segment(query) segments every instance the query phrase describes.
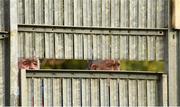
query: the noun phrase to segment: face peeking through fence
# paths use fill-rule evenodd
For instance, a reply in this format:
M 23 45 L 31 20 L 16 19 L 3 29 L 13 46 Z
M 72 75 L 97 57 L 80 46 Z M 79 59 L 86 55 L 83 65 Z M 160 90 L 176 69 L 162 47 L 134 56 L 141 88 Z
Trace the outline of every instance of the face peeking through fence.
M 98 60 L 96 61 L 92 61 L 92 65 L 91 63 L 90 68 L 92 70 L 120 70 L 120 65 L 119 61 L 115 60 Z
M 19 60 L 18 65 L 19 69 L 39 69 L 40 68 L 39 64 L 40 66 L 39 61 L 37 58 L 23 58 Z

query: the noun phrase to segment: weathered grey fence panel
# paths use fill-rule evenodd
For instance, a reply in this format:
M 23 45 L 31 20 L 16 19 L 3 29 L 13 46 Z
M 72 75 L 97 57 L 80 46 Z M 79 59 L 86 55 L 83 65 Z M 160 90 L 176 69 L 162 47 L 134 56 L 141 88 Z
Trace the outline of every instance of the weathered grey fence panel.
M 63 94 L 62 92 L 63 96 L 62 99 L 63 97 L 63 106 L 72 106 L 72 86 L 71 82 L 72 84 L 71 79 L 67 78 L 69 79 L 63 78 L 62 82 L 63 81 L 62 85 L 63 83 L 63 92 L 62 90 Z
M 148 44 L 147 42 L 148 47 L 147 45 L 148 49 L 148 58 L 146 59 L 151 60 L 155 59 L 155 52 L 156 48 L 155 50 L 155 43 L 156 45 L 155 40 L 155 36 L 148 36 L 147 39 Z
M 63 80 L 59 79 L 53 79 L 53 91 L 54 89 L 53 94 L 53 105 L 56 106 L 62 106 L 62 86 L 61 81 Z
M 29 35 L 28 30 L 24 30 L 26 37 L 19 37 L 19 57 L 32 57 L 34 53 L 37 57 L 44 58 L 78 59 L 110 59 L 108 58 L 117 59 L 142 60 L 164 60 L 164 38 L 157 35 L 148 35 L 148 33 L 158 33 L 162 32 L 163 36 L 163 31 L 147 31 L 146 28 L 152 28 L 150 29 L 161 28 L 167 28 L 167 15 L 164 14 L 167 12 L 167 0 L 129 0 L 131 1 L 123 0 L 58 0 L 28 0 L 24 1 L 20 0 L 18 2 L 18 8 L 19 24 L 26 24 L 37 25 L 37 24 L 50 26 L 53 25 L 64 27 L 62 26 L 90 27 L 89 29 L 92 32 L 97 29 L 91 27 L 101 27 L 109 28 L 110 30 L 108 35 L 103 34 L 102 32 L 98 34 L 90 33 L 87 36 L 86 31 L 81 33 L 73 32 L 75 28 L 71 28 L 72 33 L 68 33 L 68 34 L 61 32 L 61 34 L 55 32 L 54 27 L 47 32 L 43 27 L 40 28 L 42 33 L 37 33 L 37 29 L 36 29 L 31 26 L 33 33 Z M 114 35 L 110 35 L 112 28 L 125 28 L 140 28 L 145 30 L 142 30 L 140 35 L 120 35 L 122 34 Z M 136 33 L 140 31 L 130 31 L 132 30 L 124 31 L 122 29 L 121 33 Z M 23 46 L 29 46 L 22 50 Z M 21 35 L 22 30 L 19 30 L 19 34 Z M 22 40 L 26 41 L 24 45 Z M 163 19 L 160 21 L 157 19 Z
M 64 3 L 63 5 L 63 0 L 54 0 L 54 21 L 55 19 L 54 24 L 57 25 L 63 25 L 64 21 L 63 22 L 64 18 L 64 14 L 63 7 Z M 59 59 L 57 58 L 61 59 L 65 58 L 64 51 L 65 50 L 64 47 L 65 49 L 64 44 L 64 35 L 62 34 L 55 34 L 55 58 Z
M 0 31 L 4 31 L 5 30 L 4 26 L 5 27 L 4 23 L 5 25 L 4 16 L 4 0 L 0 0 Z
M 43 58 L 48 58 L 75 59 L 110 59 L 110 58 L 114 59 L 118 59 L 141 60 L 163 60 L 164 58 L 164 54 L 165 50 L 164 43 L 165 43 L 164 38 L 165 35 L 159 36 L 161 35 L 149 36 L 142 35 L 138 36 L 118 35 L 112 35 L 86 34 L 80 33 L 82 34 L 78 34 L 50 33 L 44 33 L 40 32 L 36 33 L 30 32 L 26 33 L 22 32 L 19 32 L 18 42 L 19 44 L 19 57 L 31 57 L 35 55 L 36 57 Z M 48 45 L 44 43 L 52 43 Z M 49 50 L 49 49 L 53 48 L 53 50 Z M 48 37 L 44 35 L 49 35 Z M 49 42 L 44 42 L 47 41 Z
M 138 0 L 130 0 L 129 3 L 129 19 L 130 17 L 129 22 L 129 27 L 136 28 L 138 27 L 138 21 L 137 23 L 138 17 Z M 129 59 L 136 60 L 137 58 L 137 52 L 138 54 L 137 49 L 137 35 L 133 36 L 129 36 Z
M 32 94 L 33 90 L 33 81 L 30 77 L 30 79 L 27 79 L 27 97 L 27 101 L 24 102 L 26 102 L 28 106 L 33 106 L 33 99 L 34 101 L 33 96 L 33 92 Z M 24 103 L 23 100 L 22 103 Z M 25 93 L 26 93 L 26 92 L 22 92 Z M 23 80 L 23 79 L 22 78 L 22 80 Z M 23 97 L 24 97 L 24 96 L 23 95 Z
M 73 24 L 73 11 L 74 13 L 73 9 L 74 11 L 73 6 L 73 0 L 65 0 L 64 3 L 64 25 L 67 26 L 72 26 Z M 73 34 L 65 34 L 64 39 L 65 37 L 64 43 L 65 41 L 65 57 L 66 59 L 70 59 L 73 58 Z
M 5 81 L 4 83 L 5 76 L 4 78 L 5 74 L 5 67 L 4 69 L 5 65 L 5 60 L 4 62 L 5 56 L 5 48 L 4 50 L 5 44 L 4 45 L 5 40 L 4 42 L 4 37 L 7 36 L 5 30 L 5 2 L 4 0 L 0 0 L 0 106 L 4 106 L 5 102 L 4 104 L 5 100 L 5 89 L 4 91 L 5 87 Z
M 24 50 L 25 54 L 24 53 L 25 57 L 31 57 L 33 56 L 34 46 L 33 47 L 34 43 L 33 45 L 34 40 L 34 36 L 33 33 L 26 32 L 24 35 L 24 39 L 25 37 L 24 42 L 24 48 L 25 46 Z M 33 10 L 34 8 L 33 3 L 35 3 L 31 0 L 27 0 L 22 3 L 24 3 L 24 7 L 23 11 L 25 12 L 24 15 L 25 15 L 24 18 L 25 22 L 23 23 L 28 24 L 34 23 L 34 17 Z M 21 10 L 20 7 L 19 10 Z M 27 47 L 29 48 L 26 48 Z
M 87 106 L 155 106 L 166 103 L 168 102 L 160 102 L 161 96 L 168 97 L 165 95 L 161 95 L 160 90 L 164 87 L 168 86 L 163 86 L 164 82 L 160 79 L 164 77 L 160 74 L 150 73 L 135 73 L 130 75 L 124 72 L 93 72 L 75 71 L 77 72 L 65 71 L 61 70 L 61 72 L 51 71 L 50 72 L 41 70 L 37 71 L 25 71 L 21 77 L 24 81 L 21 81 L 22 85 L 21 90 L 23 96 L 21 97 L 25 97 L 28 99 L 22 99 L 22 102 L 28 102 L 26 103 L 21 103 L 24 105 L 33 105 L 35 106 L 40 105 L 49 106 L 59 105 L 68 106 L 82 106 L 80 105 Z M 162 92 L 166 95 L 167 93 Z M 28 93 L 26 94 L 23 93 Z M 162 98 L 165 99 L 167 98 Z
M 139 9 L 137 10 L 139 13 L 138 20 L 139 24 L 138 27 L 142 28 L 146 27 L 147 17 L 147 13 L 146 15 L 147 10 L 146 6 L 147 2 L 147 0 L 138 0 Z M 147 59 L 147 54 L 146 54 L 148 49 L 147 48 L 147 41 L 146 43 L 147 37 L 145 36 L 138 36 L 138 60 L 143 60 Z
M 93 43 L 92 40 L 92 35 L 85 35 L 83 36 L 84 40 L 83 43 L 84 41 L 83 47 L 84 45 L 83 51 L 84 49 L 84 59 L 93 59 L 92 56 L 93 55 L 92 44 Z
M 176 33 L 178 33 L 177 40 L 178 40 L 177 43 L 178 46 L 176 47 L 178 47 L 177 52 L 177 58 L 178 56 L 177 60 L 177 64 L 178 62 L 177 67 L 177 71 L 180 71 L 180 65 L 179 67 L 180 63 L 180 30 Z M 179 95 L 180 94 L 180 82 L 178 82 L 177 88 L 178 94 Z M 180 72 L 177 72 L 178 77 L 177 75 L 177 81 L 178 81 L 180 81 Z M 180 99 L 180 96 L 177 97 L 179 98 L 176 99 Z M 178 102 L 178 105 L 180 105 L 180 102 Z
M 5 72 L 4 67 L 5 65 L 4 60 L 5 56 L 4 47 L 4 40 L 1 40 L 0 38 L 0 106 L 3 106 L 4 104 L 4 100 L 5 102 L 4 97 L 5 99 L 5 93 L 4 95 L 5 89 L 4 91 L 5 87 L 4 80 L 5 76 L 4 78 L 5 75 L 4 72 L 5 74 L 4 70 Z
M 92 0 L 92 26 L 101 26 L 102 22 L 101 24 L 101 14 L 102 16 L 101 11 L 101 0 Z M 101 49 L 102 44 L 101 46 L 102 41 L 102 37 L 98 35 L 93 35 L 93 59 L 101 59 L 102 57 L 102 47 Z
M 100 91 L 101 89 L 100 93 L 101 97 L 100 95 L 100 105 L 103 106 L 109 106 L 110 104 L 109 100 L 110 96 L 109 97 L 110 93 L 109 95 L 110 89 L 110 83 L 106 80 L 108 79 L 101 79 L 100 82 Z
M 90 88 L 91 94 L 91 106 L 100 106 L 100 104 L 99 100 L 100 96 L 99 91 L 100 93 L 99 88 L 99 79 L 91 79 L 91 90 Z
M 157 97 L 156 92 L 157 94 L 157 89 L 156 85 L 154 85 L 156 81 L 147 81 L 147 91 L 148 89 L 147 96 L 147 100 L 148 98 L 147 105 L 150 106 L 155 106 L 156 105 L 158 100 Z
M 54 46 L 55 48 L 54 43 L 54 34 L 49 33 L 45 33 L 45 56 L 46 58 L 50 58 L 54 57 L 54 51 L 55 53 L 54 49 L 55 51 Z M 45 8 L 44 6 L 45 17 L 44 15 L 45 20 L 45 24 L 50 25 L 54 24 L 54 20 L 51 20 L 55 18 L 53 16 L 54 12 L 54 8 L 53 10 L 54 6 L 53 6 L 54 4 L 52 0 L 44 0 L 44 4 Z
M 157 6 L 156 10 L 157 8 L 156 12 L 157 10 L 156 21 L 157 19 L 156 27 L 159 27 L 157 28 L 165 26 L 165 23 L 167 26 L 166 22 L 167 24 L 167 21 L 165 21 L 165 13 L 164 15 L 162 11 L 166 12 L 165 7 L 166 6 L 164 0 L 159 0 L 155 1 L 157 2 Z M 164 54 L 162 50 L 164 49 L 164 46 L 163 41 L 165 41 L 165 39 L 163 38 L 156 38 L 157 43 L 156 41 L 156 48 L 157 46 L 156 51 L 156 58 L 159 60 L 165 59 L 163 58 L 164 56 Z M 162 20 L 159 20 L 160 19 Z
M 176 31 L 172 32 L 174 31 L 170 31 L 168 32 L 169 34 L 166 40 L 167 40 L 168 45 L 165 46 L 170 47 L 167 50 L 169 55 L 168 58 L 168 66 L 167 64 L 168 68 L 167 66 L 168 72 L 168 102 L 169 106 L 177 106 L 179 101 L 178 96 L 178 84 L 179 86 L 178 82 L 179 72 L 177 69 L 180 67 L 178 66 L 180 65 L 176 64 L 179 60 L 178 61 L 177 55 L 179 51 L 177 49 L 180 47 L 176 46 L 179 44 L 176 42 L 179 42 L 177 39 L 178 36 Z
M 110 16 L 111 22 L 110 20 L 111 27 L 119 27 L 120 25 L 120 0 L 111 0 L 110 3 L 111 4 L 110 7 L 111 5 L 110 12 Z
M 146 81 L 140 80 L 137 81 L 138 87 L 138 92 L 141 92 L 139 93 L 138 94 L 138 106 L 142 106 L 147 104 L 147 96 L 146 89 L 147 91 Z
M 118 79 L 112 79 L 107 82 L 110 82 L 109 85 L 110 83 L 109 88 L 110 95 L 109 93 L 110 97 L 109 95 L 110 102 L 110 106 L 118 106 L 119 105 L 118 102 L 119 104 L 118 99 L 119 95 L 118 94 Z
M 33 57 L 34 51 L 34 35 L 35 34 L 31 33 L 27 32 L 29 33 L 25 33 L 24 39 L 25 37 L 24 42 L 25 40 L 24 44 L 25 56 L 26 57 Z M 28 47 L 28 48 L 27 49 L 27 47 Z
M 84 44 L 83 39 L 83 35 L 81 34 L 74 34 L 74 53 L 73 51 L 74 55 L 74 58 L 77 59 L 83 59 L 83 55 L 84 57 L 83 52 L 83 42 Z
M 81 83 L 80 79 L 72 79 L 72 106 L 81 106 L 81 91 L 82 87 L 81 89 Z
M 156 13 L 156 7 L 155 9 L 156 5 L 156 0 L 147 0 L 147 27 L 150 28 L 155 28 L 156 26 L 156 14 L 153 13 Z M 155 49 L 156 51 L 155 47 L 156 43 L 155 44 L 155 39 L 156 37 L 155 36 L 149 37 L 151 36 L 147 37 L 148 45 L 148 60 L 156 59 L 155 58 Z
M 92 9 L 91 11 L 92 4 L 91 0 L 83 0 L 83 26 L 91 26 L 92 24 L 92 17 L 91 19 L 92 15 Z M 84 49 L 83 47 L 84 53 L 84 59 L 92 59 L 92 35 L 83 35 L 83 40 L 84 44 L 83 42 Z
M 102 26 L 105 27 L 111 26 L 111 19 L 110 21 L 111 15 L 110 16 L 111 9 L 110 11 L 111 7 L 110 9 L 111 3 L 110 5 L 110 0 L 102 0 L 102 4 L 101 2 L 102 8 L 101 6 L 102 10 L 102 20 L 101 18 L 102 22 Z M 100 48 L 104 49 L 102 51 L 102 58 L 100 59 L 110 59 L 110 37 L 112 36 L 102 35 L 102 47 Z
M 25 23 L 25 19 L 24 16 L 25 18 L 24 13 L 23 11 L 25 10 L 23 10 L 24 8 L 23 5 L 24 7 L 24 2 L 23 1 L 25 0 L 18 0 L 18 15 L 20 15 L 18 18 L 18 23 L 22 24 Z
M 45 79 L 44 80 L 44 106 L 52 106 L 53 104 L 53 97 L 52 94 L 53 96 L 53 92 L 52 79 L 51 78 L 47 78 Z
M 123 79 L 120 79 L 119 82 L 119 95 L 120 93 L 119 98 L 119 105 L 122 106 L 128 106 L 128 81 Z
M 91 26 L 112 27 L 132 27 L 130 23 L 132 22 L 139 27 L 152 27 L 150 28 L 158 27 L 162 28 L 167 27 L 167 21 L 165 20 L 167 16 L 165 15 L 167 11 L 167 0 L 155 0 L 157 1 L 149 0 L 135 0 L 137 1 L 132 0 L 128 1 L 124 0 L 57 0 L 39 0 L 33 1 L 35 0 L 30 0 L 22 1 L 24 0 L 19 0 L 18 5 L 19 3 L 18 8 L 19 23 L 24 23 L 24 24 L 28 21 L 22 21 L 25 20 L 31 20 L 29 24 L 40 24 L 39 22 L 33 21 L 38 17 L 34 17 L 34 12 L 40 11 L 38 12 L 40 12 L 38 16 L 44 17 L 41 24 L 62 25 L 77 26 Z M 142 12 L 145 16 L 144 18 L 140 18 L 143 20 L 139 21 L 138 16 L 139 18 L 142 16 Z M 144 23 L 147 25 L 145 26 L 138 26 L 142 24 L 140 23 Z M 147 15 L 147 21 L 146 19 L 146 13 Z M 163 20 L 159 21 L 159 18 Z M 25 17 L 28 15 L 30 17 Z M 145 10 L 142 10 L 143 7 Z M 140 21 L 144 20 L 144 22 Z
M 110 49 L 111 53 L 111 58 L 114 59 L 120 59 L 120 52 L 121 54 L 120 49 L 121 49 L 120 44 L 120 36 L 116 35 L 111 35 L 110 39 L 111 39 L 110 43 L 110 47 L 111 51 Z
M 137 89 L 137 81 L 135 80 L 130 80 L 132 81 L 128 81 L 128 86 L 129 90 L 128 88 L 129 92 L 128 92 L 130 97 L 129 98 L 129 106 L 137 106 L 138 105 L 137 92 L 138 92 Z
M 93 43 L 93 49 L 92 47 L 93 53 L 93 59 L 101 59 L 102 57 L 102 36 L 98 35 L 93 35 L 93 41 L 92 39 Z
M 60 59 L 61 59 L 65 58 L 65 54 L 64 49 L 65 51 L 64 47 L 65 49 L 64 44 L 64 35 L 62 34 L 55 34 L 55 58 Z
M 91 86 L 90 81 L 92 80 L 88 79 L 81 79 L 82 83 L 82 90 L 81 88 L 82 92 L 82 106 L 90 105 L 91 103 L 91 93 L 90 88 Z
M 5 10 L 4 6 L 5 8 L 4 4 L 4 0 L 0 0 L 0 106 L 4 106 L 5 104 L 5 81 L 4 83 L 5 75 L 5 59 L 4 61 L 5 57 L 5 48 L 4 50 L 5 46 L 3 36 L 5 36 L 5 34 L 3 34 L 5 30 L 5 22 L 4 18 L 5 20 L 5 15 L 4 10 L 5 12 L 4 8 Z
M 34 80 L 34 88 L 33 86 L 34 90 L 34 105 L 40 106 L 41 104 L 42 106 L 42 90 L 41 92 L 42 87 L 41 89 L 42 85 L 41 79 L 37 78 L 35 79 Z
M 18 43 L 19 41 L 18 48 L 18 57 L 24 57 L 25 55 L 23 54 L 25 54 L 24 50 L 24 46 L 25 42 L 24 44 L 25 40 L 24 37 L 25 39 L 24 32 L 20 32 L 22 33 L 18 33 Z
M 45 47 L 45 39 L 44 34 L 39 33 L 35 33 L 34 36 L 34 40 L 35 38 L 34 43 L 34 49 L 33 49 L 35 56 L 40 58 L 44 57 Z M 44 7 L 43 4 L 43 0 L 35 0 L 34 3 L 34 10 L 35 8 L 34 15 L 35 20 L 34 18 L 35 23 L 39 24 L 43 24 L 45 19 L 43 18 L 45 17 L 43 17 L 45 13 L 43 11 Z

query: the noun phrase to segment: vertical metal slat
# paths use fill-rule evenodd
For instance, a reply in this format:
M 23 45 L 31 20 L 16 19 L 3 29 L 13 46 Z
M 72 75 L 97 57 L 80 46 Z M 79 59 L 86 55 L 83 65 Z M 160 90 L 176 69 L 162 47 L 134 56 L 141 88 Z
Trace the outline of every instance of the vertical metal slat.
M 54 58 L 54 53 L 55 55 L 54 51 L 55 53 L 54 49 L 55 51 L 54 46 L 54 34 L 50 33 L 45 33 L 45 57 L 48 58 Z M 45 13 L 44 16 L 45 20 L 45 24 L 52 25 L 54 24 L 53 20 L 54 18 L 53 14 L 54 10 L 53 4 L 53 0 L 44 0 L 44 9 Z
M 71 79 L 67 79 L 63 78 L 63 106 L 72 106 L 72 94 L 71 90 L 72 92 L 72 88 L 71 85 L 72 87 L 71 83 Z
M 99 80 L 97 79 L 91 79 L 91 106 L 99 106 L 100 105 L 99 102 L 99 97 L 100 99 L 99 92 Z
M 109 100 L 110 102 L 110 97 L 109 94 L 110 94 L 109 91 L 110 87 L 109 84 L 110 86 L 109 82 L 111 82 L 107 79 L 100 79 L 100 105 L 103 106 L 111 106 L 108 104 L 110 104 Z
M 62 106 L 62 101 L 61 103 L 62 99 L 62 89 L 61 91 L 62 88 L 61 79 L 57 78 L 59 79 L 53 79 L 53 106 Z
M 147 92 L 146 81 L 144 80 L 138 80 L 138 84 L 137 82 L 138 86 L 138 106 L 148 106 L 146 105 L 147 103 Z
M 91 96 L 90 91 L 91 90 L 90 86 L 91 82 L 90 79 L 83 79 L 81 80 L 82 82 L 81 86 L 82 85 L 81 89 L 82 87 L 81 91 L 82 89 L 82 97 L 81 95 L 82 102 L 82 106 L 90 106 L 91 101 L 89 100 L 91 100 Z
M 72 90 L 73 88 L 72 93 L 73 93 L 72 96 L 72 106 L 81 106 L 81 93 L 80 80 L 78 79 L 72 79 Z
M 128 93 L 128 80 L 119 79 L 119 84 L 118 82 L 119 88 L 119 105 L 122 106 L 128 106 L 129 105 L 128 102 L 129 98 Z
M 42 106 L 42 93 L 41 95 L 42 91 L 41 84 L 41 79 L 37 78 L 34 78 L 34 106 Z
M 110 79 L 110 106 L 118 106 L 118 88 L 117 79 Z
M 44 44 L 45 40 L 44 37 L 44 33 L 35 33 L 34 35 L 35 41 L 34 39 L 35 43 L 35 53 L 36 57 L 43 58 L 44 56 L 45 49 L 43 48 L 45 48 Z M 43 0 L 35 0 L 34 3 L 35 7 L 34 7 L 36 11 L 34 11 L 35 17 L 35 24 L 44 24 L 44 19 L 43 15 L 44 17 L 44 12 L 43 7 L 44 9 L 43 4 Z
M 157 101 L 156 94 L 156 85 L 155 81 L 151 80 L 147 80 L 147 106 L 155 106 L 156 104 L 156 99 Z
M 129 87 L 128 85 L 129 89 L 129 106 L 137 106 L 138 102 L 137 98 L 139 97 L 137 97 L 138 95 L 137 91 L 138 93 L 137 88 L 137 81 L 135 80 L 129 80 L 129 85 L 128 83 Z

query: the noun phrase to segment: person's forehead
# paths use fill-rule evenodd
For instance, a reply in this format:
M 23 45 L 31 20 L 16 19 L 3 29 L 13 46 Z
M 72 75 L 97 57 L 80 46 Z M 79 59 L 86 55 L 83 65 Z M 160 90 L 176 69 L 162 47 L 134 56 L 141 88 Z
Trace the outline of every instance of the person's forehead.
M 21 59 L 21 61 L 28 61 L 33 62 L 31 61 L 36 62 L 39 60 L 35 59 L 23 58 L 25 59 Z
M 29 59 L 26 59 L 24 58 L 19 61 L 29 61 Z
M 118 60 L 105 60 L 101 62 L 107 64 L 112 64 L 119 63 Z
M 39 60 L 35 59 L 31 59 L 31 61 L 37 62 Z

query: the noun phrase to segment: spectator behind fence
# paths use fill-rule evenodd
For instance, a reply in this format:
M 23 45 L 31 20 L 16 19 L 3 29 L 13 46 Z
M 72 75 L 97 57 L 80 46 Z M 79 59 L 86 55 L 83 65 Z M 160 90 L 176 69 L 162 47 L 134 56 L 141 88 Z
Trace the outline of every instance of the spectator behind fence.
M 90 70 L 120 70 L 120 64 L 118 60 L 112 60 L 108 59 L 110 60 L 99 60 L 91 61 L 89 65 Z
M 19 69 L 40 69 L 40 64 L 38 59 L 36 58 L 20 58 L 18 62 L 18 65 Z

